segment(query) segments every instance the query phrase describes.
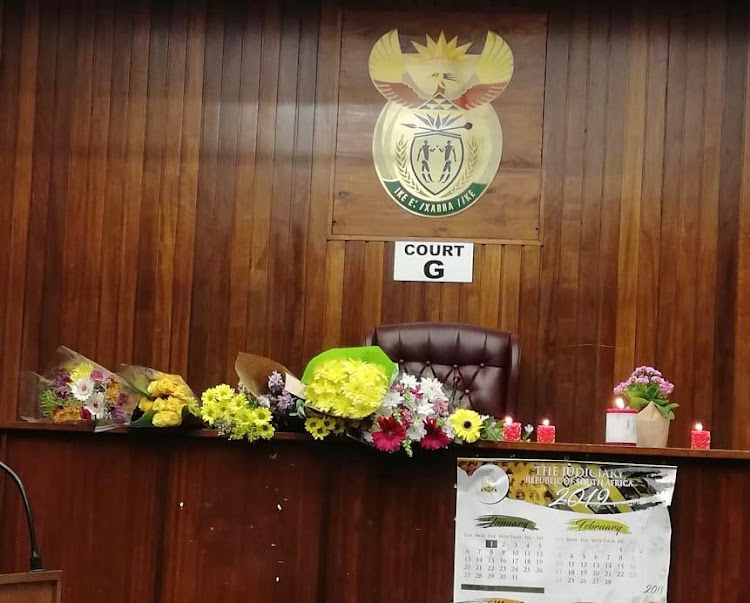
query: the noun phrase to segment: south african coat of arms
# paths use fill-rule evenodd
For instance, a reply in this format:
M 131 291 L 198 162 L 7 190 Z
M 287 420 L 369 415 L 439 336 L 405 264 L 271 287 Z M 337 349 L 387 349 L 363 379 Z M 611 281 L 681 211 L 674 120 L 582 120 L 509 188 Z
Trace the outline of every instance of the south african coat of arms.
M 470 54 L 471 42 L 459 46 L 457 36 L 448 41 L 442 31 L 436 41 L 427 35 L 425 45 L 413 42 L 414 52 L 402 52 L 398 31 L 394 29 L 382 36 L 373 47 L 369 59 L 369 71 L 373 84 L 388 101 L 378 117 L 373 138 L 373 159 L 379 179 L 391 198 L 408 211 L 425 217 L 443 217 L 453 215 L 470 207 L 486 190 L 498 170 L 503 148 L 502 128 L 498 117 L 490 103 L 508 86 L 514 71 L 514 60 L 510 47 L 498 34 L 488 31 L 482 54 Z

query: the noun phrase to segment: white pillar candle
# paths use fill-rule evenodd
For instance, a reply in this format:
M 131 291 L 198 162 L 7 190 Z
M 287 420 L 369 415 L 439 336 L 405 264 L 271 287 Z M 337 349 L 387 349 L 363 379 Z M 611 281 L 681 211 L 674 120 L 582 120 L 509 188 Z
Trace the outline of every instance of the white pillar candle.
M 636 427 L 636 420 L 637 410 L 625 407 L 623 398 L 617 398 L 615 402 L 615 407 L 606 409 L 606 425 L 605 442 L 609 444 L 618 445 L 635 446 L 637 442 Z

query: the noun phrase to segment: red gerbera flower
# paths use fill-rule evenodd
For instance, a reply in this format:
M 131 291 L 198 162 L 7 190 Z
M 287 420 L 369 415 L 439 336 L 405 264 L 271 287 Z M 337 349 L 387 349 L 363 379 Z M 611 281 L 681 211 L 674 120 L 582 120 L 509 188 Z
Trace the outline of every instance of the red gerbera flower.
M 424 421 L 426 433 L 420 441 L 420 446 L 425 449 L 430 450 L 435 450 L 447 447 L 451 440 L 434 418 L 428 418 Z
M 399 449 L 406 436 L 406 431 L 404 427 L 393 415 L 389 417 L 379 417 L 378 422 L 380 429 L 372 434 L 374 446 L 380 450 L 386 452 L 393 452 Z

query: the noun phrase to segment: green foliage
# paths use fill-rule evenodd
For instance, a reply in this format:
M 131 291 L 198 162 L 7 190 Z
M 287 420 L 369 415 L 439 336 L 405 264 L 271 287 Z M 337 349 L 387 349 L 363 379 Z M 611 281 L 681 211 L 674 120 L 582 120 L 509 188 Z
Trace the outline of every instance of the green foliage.
M 152 410 L 143 414 L 142 416 L 135 421 L 131 422 L 130 425 L 132 427 L 153 427 L 152 420 L 156 412 Z
M 653 382 L 648 384 L 635 384 L 628 387 L 624 394 L 628 401 L 630 407 L 638 411 L 642 410 L 652 402 L 662 415 L 669 420 L 674 420 L 675 416 L 674 409 L 678 408 L 680 404 L 672 403 L 666 399 L 658 385 Z
M 40 407 L 44 416 L 50 418 L 55 407 L 66 405 L 64 399 L 57 397 L 52 389 L 46 389 L 40 393 Z
M 484 440 L 499 442 L 497 441 L 504 441 L 504 435 L 502 423 L 491 419 L 486 419 L 483 424 L 481 430 L 481 439 Z

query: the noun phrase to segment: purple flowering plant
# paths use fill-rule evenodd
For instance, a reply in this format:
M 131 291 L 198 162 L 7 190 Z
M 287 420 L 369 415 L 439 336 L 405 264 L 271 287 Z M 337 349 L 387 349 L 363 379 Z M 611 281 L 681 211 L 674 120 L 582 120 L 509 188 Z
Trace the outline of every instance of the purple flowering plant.
M 652 367 L 642 366 L 635 369 L 629 378 L 618 385 L 613 390 L 615 395 L 622 396 L 627 400 L 630 407 L 639 411 L 646 407 L 649 403 L 653 403 L 665 418 L 671 420 L 675 419 L 674 409 L 678 408 L 679 404 L 670 402 L 669 398 L 674 389 L 674 385 L 663 377 L 661 372 Z

